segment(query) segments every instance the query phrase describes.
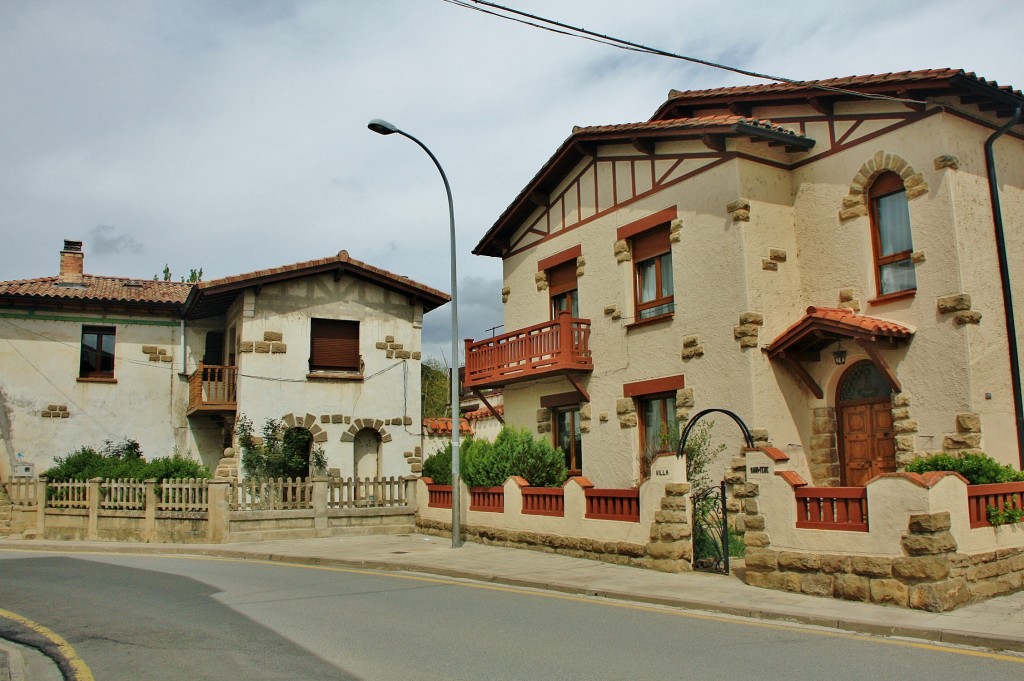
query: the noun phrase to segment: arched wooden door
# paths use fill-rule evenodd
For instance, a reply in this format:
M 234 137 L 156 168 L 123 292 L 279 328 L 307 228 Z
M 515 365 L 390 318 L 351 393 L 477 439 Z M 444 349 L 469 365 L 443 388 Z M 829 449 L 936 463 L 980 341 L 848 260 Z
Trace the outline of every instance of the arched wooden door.
M 848 486 L 863 486 L 871 479 L 883 473 L 894 472 L 896 467 L 892 412 L 892 389 L 876 366 L 869 360 L 852 365 L 841 378 L 837 391 L 836 403 L 841 484 Z

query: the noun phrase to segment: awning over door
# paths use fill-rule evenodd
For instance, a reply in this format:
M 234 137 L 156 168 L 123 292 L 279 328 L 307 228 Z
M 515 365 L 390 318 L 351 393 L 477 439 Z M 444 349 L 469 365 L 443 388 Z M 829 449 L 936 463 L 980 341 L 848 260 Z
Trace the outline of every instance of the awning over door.
M 884 343 L 895 345 L 909 341 L 915 332 L 913 328 L 893 322 L 859 314 L 848 308 L 829 308 L 810 306 L 803 317 L 779 335 L 766 349 L 769 359 L 782 362 L 790 367 L 819 400 L 823 397 L 823 392 L 804 367 L 803 362 L 820 361 L 820 351 L 838 341 L 851 341 L 862 347 L 886 378 L 895 392 L 901 392 L 901 386 L 894 373 L 878 352 L 879 346 Z

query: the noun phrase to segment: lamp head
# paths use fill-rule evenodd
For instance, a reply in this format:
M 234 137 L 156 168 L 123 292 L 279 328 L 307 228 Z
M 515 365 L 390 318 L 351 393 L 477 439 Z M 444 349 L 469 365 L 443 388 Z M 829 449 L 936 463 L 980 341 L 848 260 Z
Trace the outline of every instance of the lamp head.
M 388 135 L 399 132 L 398 128 L 392 124 L 381 119 L 374 119 L 369 122 L 367 127 L 372 131 L 382 135 Z

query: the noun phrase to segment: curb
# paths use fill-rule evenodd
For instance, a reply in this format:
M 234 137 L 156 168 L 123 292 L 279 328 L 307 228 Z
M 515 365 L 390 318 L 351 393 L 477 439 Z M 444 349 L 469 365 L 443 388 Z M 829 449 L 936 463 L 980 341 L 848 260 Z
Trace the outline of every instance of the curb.
M 444 577 L 568 594 L 594 597 L 756 619 L 775 622 L 807 625 L 865 635 L 899 637 L 1003 651 L 1024 652 L 1024 639 L 996 634 L 982 634 L 957 630 L 885 624 L 864 619 L 808 615 L 796 611 L 772 610 L 756 607 L 739 607 L 721 603 L 681 597 L 649 596 L 629 592 L 590 588 L 520 577 L 506 577 L 475 571 L 415 563 L 399 563 L 382 560 L 328 558 L 214 548 L 192 549 L 183 546 L 135 545 L 118 546 L 117 553 L 141 555 L 186 555 L 311 566 L 342 567 L 395 572 L 414 572 Z M 103 553 L 100 548 L 79 545 L 57 546 L 48 543 L 44 546 L 26 546 L 0 545 L 0 549 L 63 553 Z

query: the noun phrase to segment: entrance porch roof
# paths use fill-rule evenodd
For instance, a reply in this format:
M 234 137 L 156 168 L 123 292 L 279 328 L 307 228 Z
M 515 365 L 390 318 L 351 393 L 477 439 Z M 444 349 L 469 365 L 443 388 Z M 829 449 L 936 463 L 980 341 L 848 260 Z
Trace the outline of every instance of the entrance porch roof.
M 849 339 L 856 341 L 871 342 L 886 340 L 895 343 L 908 340 L 915 333 L 913 328 L 897 323 L 869 316 L 857 314 L 850 308 L 830 308 L 810 306 L 806 310 L 806 314 L 774 339 L 766 349 L 769 358 L 773 359 L 786 353 L 815 353 L 837 341 Z

